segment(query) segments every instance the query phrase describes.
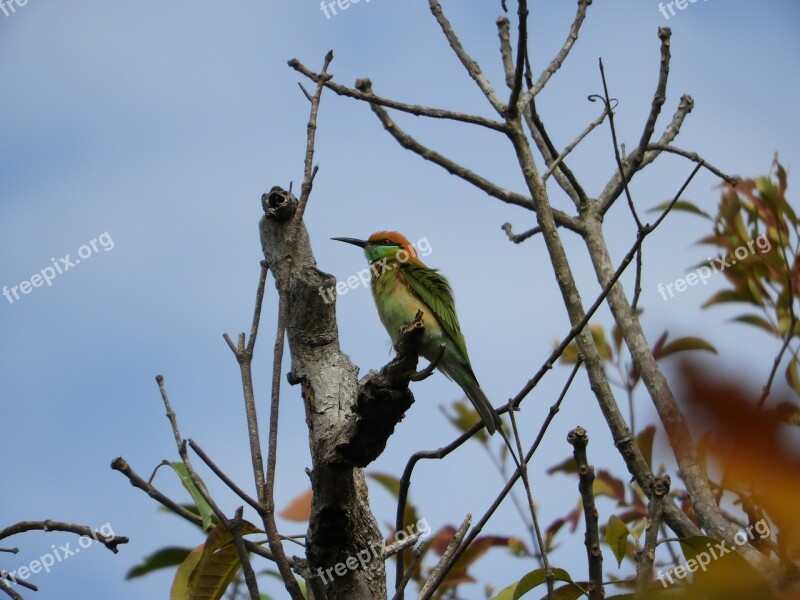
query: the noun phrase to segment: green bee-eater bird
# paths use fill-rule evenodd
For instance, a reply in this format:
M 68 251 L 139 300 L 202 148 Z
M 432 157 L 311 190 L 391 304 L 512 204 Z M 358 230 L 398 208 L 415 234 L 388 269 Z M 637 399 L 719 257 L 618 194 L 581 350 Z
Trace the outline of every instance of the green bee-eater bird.
M 481 417 L 489 433 L 493 434 L 501 422 L 478 382 L 471 366 L 464 338 L 461 332 L 451 288 L 447 279 L 435 270 L 428 267 L 421 261 L 411 243 L 401 234 L 391 231 L 383 231 L 373 234 L 367 241 L 351 238 L 331 238 L 337 241 L 349 243 L 363 248 L 367 259 L 370 264 L 372 293 L 381 321 L 389 334 L 393 344 L 397 346 L 402 328 L 413 321 L 418 311 L 423 312 L 424 333 L 420 354 L 432 362 L 438 354 L 442 343 L 447 345 L 436 367 L 461 387 Z

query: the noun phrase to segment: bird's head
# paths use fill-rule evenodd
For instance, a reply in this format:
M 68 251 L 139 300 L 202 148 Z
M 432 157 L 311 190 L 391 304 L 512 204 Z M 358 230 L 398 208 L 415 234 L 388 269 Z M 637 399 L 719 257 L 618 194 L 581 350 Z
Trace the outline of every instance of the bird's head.
M 416 264 L 422 264 L 418 258 L 416 250 L 406 237 L 396 231 L 380 231 L 373 234 L 366 240 L 340 237 L 331 239 L 358 246 L 364 249 L 365 254 L 369 262 L 386 261 L 412 262 Z

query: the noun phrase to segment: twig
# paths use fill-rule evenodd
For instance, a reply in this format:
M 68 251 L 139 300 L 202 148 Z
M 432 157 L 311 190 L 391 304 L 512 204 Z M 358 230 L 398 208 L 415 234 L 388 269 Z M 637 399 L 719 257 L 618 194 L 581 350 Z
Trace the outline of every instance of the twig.
M 581 26 L 585 18 L 588 7 L 592 2 L 592 0 L 578 0 L 578 5 L 577 12 L 572 24 L 567 38 L 562 47 L 542 73 L 534 85 L 532 89 L 525 94 L 522 99 L 522 104 L 525 105 L 536 95 L 543 89 L 549 80 L 560 68 L 577 40 Z
M 530 485 L 527 468 L 527 462 L 518 467 L 526 493 L 537 544 L 546 576 L 547 590 L 547 596 L 548 600 L 552 597 L 555 579 L 547 554 L 546 546 L 543 540 Z M 515 416 L 515 410 L 509 406 L 509 415 L 511 422 L 515 440 L 517 445 L 517 451 L 520 457 L 524 456 Z
M 128 479 L 132 486 L 142 490 L 155 500 L 174 513 L 199 527 L 202 527 L 202 520 L 200 516 L 184 508 L 166 496 L 151 484 L 146 481 L 130 468 L 129 465 L 120 455 L 112 460 L 111 465 L 112 470 L 118 471 Z
M 392 600 L 402 600 L 404 590 L 411 578 L 413 573 L 420 561 L 422 556 L 428 548 L 429 544 L 427 541 L 418 545 L 414 550 L 412 554 L 412 559 L 411 563 L 400 581 L 398 582 L 395 593 L 392 598 Z
M 263 507 L 254 499 L 247 494 L 238 486 L 215 464 L 195 441 L 190 438 L 187 443 L 192 449 L 215 474 L 238 496 L 260 514 L 264 511 Z
M 536 112 L 532 99 L 520 102 L 526 123 L 536 144 L 545 160 L 546 164 L 554 168 L 548 172 L 554 175 L 559 185 L 572 200 L 578 205 L 587 200 L 587 196 L 568 167 L 562 164 L 567 154 L 563 154 L 560 158 Z M 510 41 L 510 21 L 505 17 L 501 17 L 496 21 L 500 43 L 500 51 L 508 87 L 513 90 L 516 73 Z M 530 74 L 530 64 L 527 58 L 527 45 L 525 51 L 526 79 L 529 94 L 533 86 Z M 508 115 L 509 119 L 515 115 Z
M 254 393 L 252 374 L 252 360 L 255 343 L 258 331 L 268 269 L 266 261 L 262 261 L 258 284 L 250 337 L 246 345 L 243 332 L 238 335 L 238 344 L 234 345 L 227 333 L 223 336 L 237 360 L 240 370 L 250 449 L 251 462 L 259 507 L 256 509 L 263 519 L 265 510 L 264 505 L 264 494 L 265 480 L 263 459 Z M 244 501 L 253 506 L 252 499 Z
M 739 177 L 729 175 L 721 171 L 721 170 L 710 164 L 697 153 L 689 151 L 673 146 L 667 144 L 657 143 L 652 143 L 647 146 L 648 151 L 668 152 L 678 155 L 700 164 L 713 174 L 731 185 L 735 188 L 741 180 Z
M 628 205 L 637 226 L 637 230 L 640 231 L 642 227 L 642 223 L 635 208 L 629 188 L 622 159 L 620 153 L 614 122 L 614 113 L 610 105 L 611 101 L 609 95 L 607 83 L 604 69 L 602 59 L 599 59 L 599 67 L 604 94 L 601 98 L 605 105 L 605 110 L 608 111 L 609 122 L 614 152 L 615 159 L 620 177 L 623 185 L 623 189 L 627 199 Z M 593 101 L 599 96 L 591 95 L 588 100 Z M 663 96 L 661 102 L 663 105 Z
M 235 512 L 234 518 L 227 523 L 226 527 L 231 534 L 235 546 L 238 552 L 246 585 L 249 593 L 252 600 L 260 600 L 261 596 L 259 590 L 255 574 L 248 556 L 244 538 L 242 537 L 243 511 L 243 507 L 239 506 Z
M 37 531 L 50 532 L 57 531 L 73 533 L 79 536 L 86 536 L 91 537 L 102 544 L 109 550 L 116 554 L 118 550 L 117 546 L 121 544 L 125 544 L 129 542 L 128 537 L 111 535 L 105 535 L 86 526 L 71 523 L 49 520 L 42 521 L 22 521 L 0 530 L 0 540 L 28 531 Z
M 441 583 L 449 570 L 449 563 L 451 559 L 461 543 L 468 529 L 472 519 L 471 515 L 468 513 L 463 522 L 453 536 L 446 549 L 436 566 L 431 572 L 427 580 L 420 591 L 418 596 L 418 600 L 428 600 L 433 594 Z
M 541 232 L 542 230 L 540 226 L 536 226 L 520 234 L 514 234 L 512 225 L 507 222 L 500 227 L 504 231 L 511 242 L 518 244 Z
M 654 479 L 650 482 L 648 493 L 650 500 L 648 510 L 648 521 L 645 538 L 645 545 L 641 552 L 637 566 L 636 587 L 637 594 L 643 595 L 647 590 L 651 581 L 653 564 L 655 559 L 655 548 L 657 544 L 658 536 L 663 510 L 664 498 L 669 492 L 671 480 L 668 474 Z
M 4 580 L 8 581 L 32 591 L 40 591 L 37 585 L 21 579 L 17 579 L 12 575 L 4 571 L 0 571 L 0 581 Z
M 527 42 L 527 25 L 528 9 L 526 0 L 518 0 L 518 17 L 519 21 L 518 30 L 518 39 L 516 63 L 512 88 L 508 104 L 507 111 L 508 119 L 515 119 L 519 114 L 519 108 L 518 103 L 522 87 L 523 71 L 524 73 Z
M 371 93 L 366 93 L 335 82 L 331 79 L 322 78 L 324 86 L 340 96 L 347 97 L 407 113 L 436 119 L 451 120 L 484 127 L 504 133 L 507 124 L 501 121 L 496 121 L 479 116 L 442 109 L 413 104 L 409 104 L 382 97 Z M 296 59 L 288 61 L 288 65 L 314 82 L 319 82 L 321 78 L 320 74 L 313 72 Z
M 548 166 L 552 165 L 559 155 L 536 109 L 535 100 L 531 99 L 523 114 L 527 126 L 535 144 Z M 580 210 L 588 204 L 589 198 L 585 191 L 563 158 L 556 166 L 558 168 L 551 172 L 561 188 Z M 525 137 L 518 135 L 511 137 L 513 144 L 522 150 L 519 145 Z M 525 143 L 526 154 L 530 152 L 526 138 Z M 543 178 L 540 185 L 544 185 Z M 529 159 L 533 160 L 532 154 Z
M 786 246 L 781 238 L 780 226 L 777 228 L 780 247 L 786 268 L 789 273 L 786 283 L 786 288 L 788 292 L 788 307 L 790 319 L 789 325 L 780 350 L 775 358 L 767 381 L 762 390 L 762 393 L 757 403 L 757 408 L 761 409 L 770 393 L 772 385 L 782 358 L 794 336 L 795 327 L 797 322 L 797 318 L 794 309 L 794 282 L 793 269 L 786 250 Z M 780 223 L 780 218 L 777 212 L 777 209 L 773 207 L 774 214 L 776 222 Z
M 645 164 L 644 160 L 646 152 L 654 131 L 656 122 L 666 98 L 666 89 L 669 73 L 670 57 L 670 45 L 671 29 L 667 27 L 659 27 L 658 36 L 661 41 L 661 51 L 659 76 L 650 111 L 647 119 L 638 145 L 634 150 L 625 160 L 624 168 L 621 164 L 617 153 L 617 158 L 619 174 L 619 181 L 626 193 L 629 203 L 632 205 L 627 187 L 628 183 L 636 172 L 640 170 Z M 620 195 L 618 189 L 611 194 L 610 203 Z M 600 68 L 605 88 L 605 79 L 601 60 Z M 615 139 L 614 145 L 616 154 L 617 143 Z M 605 211 L 609 207 L 603 207 Z
M 506 77 L 506 84 L 509 89 L 512 89 L 514 85 L 515 69 L 513 54 L 510 38 L 510 22 L 508 18 L 504 16 L 500 16 L 496 22 L 500 44 L 501 59 Z
M 419 532 L 415 532 L 415 533 L 394 542 L 388 546 L 385 547 L 383 551 L 383 556 L 384 560 L 394 555 L 417 542 L 422 534 Z
M 610 108 L 613 109 L 614 107 L 605 106 L 603 113 L 593 121 L 568 145 L 564 149 L 550 165 L 541 178 L 545 181 L 561 163 L 587 135 L 603 122 L 603 120 L 611 113 Z
M 590 582 L 588 588 L 590 600 L 602 600 L 604 596 L 602 565 L 603 559 L 599 537 L 598 513 L 596 508 L 593 490 L 594 474 L 594 468 L 588 464 L 586 449 L 589 440 L 586 430 L 580 426 L 568 432 L 567 440 L 573 447 L 573 455 L 577 466 L 579 478 L 579 489 L 582 500 L 586 529 L 585 538 Z
M 466 52 L 443 12 L 440 3 L 436 0 L 429 0 L 429 7 L 449 44 L 469 75 L 476 83 L 496 111 L 502 116 L 505 112 L 505 104 L 492 87 L 488 80 L 483 74 L 477 62 Z
M 0 590 L 6 594 L 14 600 L 24 600 L 22 596 L 20 595 L 6 584 L 1 578 L 0 581 Z
M 642 279 L 643 253 L 641 245 L 636 254 L 636 267 L 635 276 L 634 293 L 631 305 L 631 312 L 635 315 L 637 308 L 638 302 L 642 291 L 642 287 L 641 283 Z M 635 431 L 633 420 L 633 410 L 631 410 L 631 426 L 632 431 Z M 631 401 L 631 409 L 633 406 Z

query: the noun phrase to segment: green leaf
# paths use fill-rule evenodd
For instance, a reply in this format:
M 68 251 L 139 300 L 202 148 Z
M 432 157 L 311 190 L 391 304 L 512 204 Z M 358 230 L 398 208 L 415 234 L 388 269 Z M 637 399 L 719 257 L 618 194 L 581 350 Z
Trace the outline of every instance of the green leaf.
M 584 591 L 589 588 L 589 582 L 573 582 L 555 589 L 549 600 L 576 600 L 586 595 Z M 541 600 L 548 600 L 546 593 Z
M 787 382 L 795 393 L 796 395 L 800 396 L 800 377 L 798 377 L 798 373 L 797 360 L 793 358 L 789 362 L 786 369 L 785 376 Z
M 214 527 L 208 535 L 204 544 L 193 550 L 177 570 L 170 593 L 170 600 L 220 600 L 235 575 L 242 566 L 231 533 L 221 524 Z M 246 535 L 261 531 L 250 523 L 242 521 L 241 534 Z
M 686 578 L 689 572 L 694 574 L 690 588 L 692 597 L 702 597 L 708 600 L 727 600 L 731 598 L 746 598 L 750 600 L 773 600 L 775 596 L 759 571 L 752 566 L 728 544 L 706 536 L 693 536 L 679 540 L 687 562 L 665 572 L 663 578 L 672 578 L 676 583 Z
M 377 482 L 388 491 L 396 500 L 399 496 L 400 486 L 400 481 L 394 476 L 389 474 L 377 472 L 367 473 L 367 477 Z
M 175 547 L 165 547 L 145 558 L 143 562 L 135 566 L 129 570 L 125 577 L 126 580 L 140 577 L 153 571 L 174 566 L 179 565 L 184 561 L 192 550 L 191 548 Z
M 697 206 L 690 202 L 686 201 L 677 201 L 673 206 L 671 210 L 674 211 L 683 211 L 698 215 L 709 220 L 712 220 L 711 216 L 697 207 Z M 661 203 L 648 210 L 648 212 L 662 212 L 671 204 L 670 200 L 665 202 Z
M 706 341 L 701 338 L 695 337 L 683 337 L 675 340 L 667 344 L 657 352 L 654 352 L 654 356 L 657 360 L 679 352 L 693 350 L 702 350 L 717 354 L 716 349 Z
M 384 488 L 396 499 L 399 497 L 400 485 L 399 479 L 389 474 L 377 472 L 366 473 L 366 476 L 376 482 Z M 412 523 L 418 522 L 417 511 L 413 503 L 407 498 L 404 516 L 404 522 L 406 526 Z
M 566 474 L 570 474 L 577 473 L 577 466 L 574 457 L 570 456 L 562 462 L 547 469 L 546 474 L 551 475 L 558 472 L 562 472 Z
M 179 477 L 183 485 L 192 497 L 202 520 L 202 528 L 204 532 L 209 530 L 214 526 L 213 519 L 213 511 L 193 482 L 185 466 L 182 462 L 171 462 L 164 460 L 158 466 L 168 466 L 172 468 Z M 197 477 L 204 492 L 208 495 L 206 487 L 202 480 Z
M 618 516 L 612 515 L 609 519 L 605 533 L 605 540 L 612 550 L 613 554 L 618 560 L 618 569 L 627 554 L 627 539 L 630 534 L 628 527 Z
M 516 600 L 536 587 L 546 583 L 546 571 L 543 567 L 530 572 L 521 579 L 505 588 L 498 594 L 491 599 L 493 600 Z M 574 585 L 573 581 L 567 571 L 559 568 L 553 568 L 552 572 L 555 580 L 567 582 Z
M 452 406 L 455 414 L 444 413 L 446 417 L 459 432 L 464 433 L 470 429 L 475 423 L 480 421 L 480 416 L 466 400 L 460 400 L 453 403 Z M 472 438 L 484 444 L 488 442 L 488 435 L 483 428 Z
M 737 290 L 723 290 L 711 296 L 702 306 L 702 308 L 706 308 L 715 304 L 731 302 L 749 302 L 755 304 L 755 301 L 742 295 Z
M 198 564 L 203 553 L 204 545 L 201 545 L 192 550 L 176 571 L 171 588 L 170 593 L 169 600 L 190 600 L 189 583 L 189 579 Z
M 624 481 L 615 477 L 606 470 L 600 470 L 596 475 L 593 484 L 593 492 L 596 497 L 605 496 L 616 500 L 619 505 L 625 505 L 625 493 L 626 485 Z
M 653 425 L 649 425 L 636 436 L 635 442 L 647 464 L 652 471 L 652 454 L 654 438 L 656 431 L 656 427 Z
M 729 320 L 736 322 L 739 322 L 752 325 L 762 329 L 773 335 L 777 335 L 778 333 L 774 326 L 760 316 L 752 314 L 745 315 L 741 315 Z

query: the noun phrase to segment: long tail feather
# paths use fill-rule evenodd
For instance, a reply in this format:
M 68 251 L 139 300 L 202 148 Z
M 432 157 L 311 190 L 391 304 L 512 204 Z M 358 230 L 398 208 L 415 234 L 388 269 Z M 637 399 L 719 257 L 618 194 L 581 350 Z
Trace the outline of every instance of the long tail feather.
M 490 402 L 476 380 L 470 374 L 466 373 L 465 375 L 456 380 L 472 403 L 474 407 L 481 417 L 486 427 L 489 434 L 494 434 L 496 430 L 502 423 L 499 416 L 493 408 Z

